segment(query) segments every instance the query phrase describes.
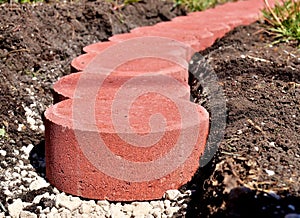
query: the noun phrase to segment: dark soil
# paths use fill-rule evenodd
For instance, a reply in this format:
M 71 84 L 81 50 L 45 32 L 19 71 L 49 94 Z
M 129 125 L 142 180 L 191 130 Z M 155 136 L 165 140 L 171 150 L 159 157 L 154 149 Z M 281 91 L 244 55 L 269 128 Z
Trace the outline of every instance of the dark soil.
M 246 27 L 239 27 L 201 53 L 217 74 L 226 96 L 227 110 L 227 125 L 224 138 L 214 159 L 199 172 L 187 187 L 195 191 L 188 206 L 187 217 L 284 217 L 284 214 L 300 212 L 300 145 L 300 53 L 294 44 L 283 44 L 270 46 L 271 37 L 262 31 L 262 23 L 256 23 Z M 70 73 L 70 61 L 81 53 L 83 47 L 92 43 L 105 40 L 113 34 L 126 32 L 135 27 L 143 25 L 150 25 L 160 21 L 168 20 L 175 16 L 185 14 L 184 9 L 174 8 L 172 3 L 161 3 L 161 1 L 142 1 L 136 4 L 119 7 L 102 1 L 82 2 L 74 3 L 59 3 L 28 5 L 0 5 L 0 97 L 1 101 L 0 128 L 5 129 L 6 134 L 0 138 L 0 149 L 7 152 L 6 157 L 0 156 L 0 169 L 11 168 L 21 159 L 26 163 L 31 162 L 40 174 L 44 175 L 43 154 L 43 129 L 39 128 L 42 123 L 42 115 L 46 108 L 52 103 L 51 86 L 60 77 Z M 13 151 L 29 144 L 35 145 L 30 160 L 21 157 Z M 21 193 L 19 197 L 25 201 L 29 201 L 39 194 L 52 191 L 51 188 L 37 193 Z M 0 186 L 0 203 L 7 205 L 4 195 Z M 34 118 L 35 124 L 30 124 L 29 117 Z M 195 93 L 200 97 L 204 93 Z
M 227 124 L 224 138 L 221 143 L 218 152 L 210 164 L 202 168 L 188 187 L 196 190 L 189 206 L 188 217 L 283 217 L 288 213 L 300 213 L 300 132 L 300 52 L 293 43 L 289 44 L 271 45 L 272 38 L 262 31 L 262 24 L 258 22 L 248 26 L 238 27 L 219 40 L 211 47 L 200 53 L 204 56 L 204 60 L 213 68 L 225 93 L 227 108 Z M 204 99 L 201 90 L 196 94 L 200 101 Z M 203 106 L 209 108 L 206 100 Z

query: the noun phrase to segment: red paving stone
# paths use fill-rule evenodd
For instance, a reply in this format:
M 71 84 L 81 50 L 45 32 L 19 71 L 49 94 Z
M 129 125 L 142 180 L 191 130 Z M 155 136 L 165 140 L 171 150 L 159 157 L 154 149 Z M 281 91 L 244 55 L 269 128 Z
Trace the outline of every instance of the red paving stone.
M 109 77 L 103 76 L 103 79 L 106 79 L 104 84 L 101 86 L 105 86 L 108 89 L 119 87 L 130 79 L 136 76 L 140 76 L 144 74 L 151 73 L 169 76 L 175 79 L 179 82 L 186 87 L 187 92 L 180 95 L 184 96 L 188 95 L 186 99 L 189 100 L 189 87 L 187 83 L 188 79 L 188 75 L 187 71 L 183 68 L 175 65 L 171 62 L 158 59 L 155 60 L 156 64 L 155 65 L 151 64 L 152 58 L 145 58 L 142 59 L 131 61 L 122 65 L 117 68 L 111 73 Z M 54 103 L 70 98 L 73 98 L 77 83 L 81 78 L 81 86 L 85 86 L 87 91 L 92 84 L 92 81 L 98 78 L 99 80 L 99 75 L 93 73 L 83 72 L 78 72 L 63 77 L 59 80 L 53 85 L 54 94 Z M 79 70 L 84 70 L 85 66 L 81 66 Z M 109 91 L 104 95 L 112 95 Z M 90 74 L 87 76 L 83 76 L 83 74 Z M 145 84 L 140 84 L 141 86 L 145 86 Z M 156 86 L 153 83 L 152 86 Z M 172 86 L 169 88 L 173 89 Z
M 71 71 L 74 72 L 81 71 L 96 57 L 97 53 L 95 53 L 89 52 L 91 53 L 87 53 L 79 56 L 72 60 L 71 65 Z
M 179 164 L 174 171 L 161 178 L 154 178 L 148 181 L 138 182 L 121 180 L 100 171 L 82 152 L 83 148 L 79 145 L 75 135 L 76 131 L 72 127 L 74 120 L 72 120 L 72 100 L 67 100 L 57 104 L 49 109 L 46 113 L 47 119 L 46 123 L 47 127 L 46 134 L 46 153 L 47 157 L 46 162 L 46 168 L 49 181 L 59 189 L 72 194 L 95 199 L 108 199 L 116 201 L 128 201 L 140 199 L 147 200 L 161 198 L 164 192 L 169 189 L 177 189 L 178 185 L 186 183 L 198 168 L 197 160 L 203 151 L 208 128 L 208 113 L 201 107 L 197 106 L 199 119 L 194 125 L 199 125 L 199 136 L 196 143 L 202 146 L 193 146 L 189 153 L 190 154 L 183 164 Z M 163 134 L 165 134 L 164 140 L 160 140 L 160 144 L 139 151 L 139 156 L 135 153 L 131 153 L 129 147 L 117 142 L 112 146 L 120 147 L 118 155 L 127 160 L 133 159 L 137 157 L 145 159 L 139 164 L 146 163 L 146 158 L 154 159 L 146 154 L 160 155 L 168 152 L 172 148 L 174 140 L 178 137 L 178 133 L 183 131 L 187 137 L 192 128 L 187 127 L 184 129 L 174 127 Z M 157 169 L 153 166 L 140 166 L 141 173 L 149 172 L 151 176 L 164 168 L 168 171 L 168 166 L 158 164 Z M 119 137 L 114 131 L 106 131 L 101 128 L 101 136 L 104 141 L 108 140 L 112 140 L 116 141 Z M 119 170 L 113 164 L 114 161 L 105 157 L 101 157 L 101 153 L 95 155 L 94 159 L 102 160 L 111 165 L 111 171 Z M 86 129 L 81 128 L 81 133 L 92 135 L 96 138 L 99 132 L 90 130 L 87 125 Z M 92 140 L 86 144 L 92 152 L 97 148 L 92 148 L 95 142 Z M 194 105 L 186 101 L 185 104 L 191 104 L 191 109 Z M 84 101 L 78 104 L 86 105 Z M 125 156 L 125 154 L 130 154 L 134 156 Z M 175 160 L 176 156 L 172 158 L 168 160 Z M 99 110 L 107 108 L 98 107 Z M 134 165 L 139 165 L 135 160 Z M 50 136 L 55 135 L 55 137 Z
M 126 33 L 122 34 L 117 34 L 109 38 L 110 41 L 113 42 L 117 43 L 126 41 L 127 40 L 132 39 L 137 37 L 141 37 L 142 36 L 130 33 Z
M 163 40 L 168 39 L 171 44 L 178 41 L 187 45 L 185 49 L 189 46 L 197 51 L 207 48 L 217 39 L 238 25 L 247 25 L 260 17 L 260 10 L 263 6 L 263 0 L 250 0 L 224 4 L 203 12 L 195 12 L 183 17 L 177 17 L 169 22 L 163 22 L 150 27 L 137 28 L 128 33 L 111 36 L 108 42 L 100 42 L 87 46 L 83 49 L 86 53 L 74 59 L 71 64 L 74 74 L 69 75 L 62 78 L 54 84 L 54 104 L 45 112 L 46 164 L 46 174 L 49 181 L 59 189 L 67 193 L 93 199 L 107 199 L 115 201 L 149 200 L 161 198 L 165 191 L 169 189 L 176 189 L 190 180 L 199 166 L 199 158 L 203 153 L 208 133 L 209 119 L 207 111 L 202 107 L 189 101 L 188 71 L 183 66 L 179 66 L 176 62 L 155 57 L 145 57 L 141 59 L 131 60 L 111 70 L 98 63 L 102 61 L 105 66 L 106 61 L 122 59 L 125 54 L 118 54 L 118 48 L 127 49 L 122 44 L 131 43 L 149 36 L 156 36 Z M 146 48 L 152 49 L 160 45 L 144 43 Z M 178 59 L 186 62 L 191 57 L 187 54 Z M 134 56 L 128 47 L 128 57 Z M 111 54 L 108 58 L 102 55 L 106 53 Z
M 87 53 L 91 52 L 92 53 L 97 53 L 101 52 L 106 49 L 110 47 L 111 46 L 116 45 L 114 44 L 116 43 L 112 42 L 106 41 L 108 42 L 100 42 L 93 44 L 87 46 L 83 48 L 83 51 Z
M 202 31 L 201 29 L 197 30 L 189 30 L 187 29 L 183 31 L 180 29 L 173 28 L 169 28 L 168 31 L 163 31 L 162 32 L 160 28 L 152 27 L 140 27 L 142 28 L 137 28 L 131 31 L 134 35 L 135 34 L 142 36 L 154 36 L 170 38 L 183 43 L 188 44 L 196 51 L 198 51 L 208 47 L 213 44 L 214 40 L 213 38 L 214 36 L 212 33 L 204 29 Z
M 197 31 L 201 33 L 202 29 L 203 30 L 210 32 L 215 36 L 219 36 L 218 37 L 222 36 L 231 29 L 230 26 L 220 23 L 217 21 L 208 21 L 197 19 L 197 22 L 189 22 L 191 23 L 183 22 L 163 22 L 156 25 L 156 27 L 163 28 L 170 28 L 178 30 L 183 32 L 192 30 L 193 31 Z

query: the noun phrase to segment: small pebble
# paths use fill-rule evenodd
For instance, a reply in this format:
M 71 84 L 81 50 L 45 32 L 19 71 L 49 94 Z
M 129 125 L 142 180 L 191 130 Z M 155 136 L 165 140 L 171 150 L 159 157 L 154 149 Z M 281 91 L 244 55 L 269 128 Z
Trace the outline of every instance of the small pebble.
M 145 215 L 150 214 L 150 212 L 153 208 L 150 203 L 146 202 L 135 202 L 132 204 L 136 206 L 133 208 L 132 215 L 135 217 L 139 215 Z
M 28 211 L 21 211 L 20 216 L 20 218 L 37 218 L 37 215 Z
M 79 212 L 82 214 L 89 214 L 92 210 L 91 204 L 90 206 L 89 204 L 84 202 L 84 204 L 83 202 L 79 208 Z
M 13 217 L 19 217 L 21 212 L 23 208 L 23 203 L 21 199 L 16 199 L 18 200 L 15 200 L 12 204 L 8 205 L 8 211 L 10 216 Z
M 265 172 L 270 176 L 276 175 L 274 174 L 276 173 L 272 170 L 265 169 Z
M 31 191 L 36 190 L 38 190 L 42 188 L 47 187 L 50 185 L 44 178 L 40 177 L 38 177 L 38 179 L 34 181 L 30 184 L 29 188 Z
M 0 155 L 5 156 L 6 156 L 7 152 L 4 150 L 0 150 Z
M 172 201 L 175 200 L 180 196 L 181 192 L 177 190 L 169 190 L 165 192 L 164 197 L 167 199 Z
M 300 214 L 292 213 L 285 215 L 285 217 L 283 218 L 300 218 Z
M 290 204 L 289 203 L 288 207 L 290 210 L 295 211 L 295 206 Z
M 80 199 L 79 198 L 75 198 L 75 197 L 70 199 L 70 197 L 65 195 L 66 194 L 59 194 L 56 198 L 56 199 L 55 203 L 57 208 L 59 207 L 63 207 L 71 211 L 73 211 L 78 208 L 79 208 L 79 207 L 82 203 Z
M 114 204 L 111 204 L 110 209 L 111 217 L 114 218 L 125 217 L 125 215 L 122 211 L 122 208 Z

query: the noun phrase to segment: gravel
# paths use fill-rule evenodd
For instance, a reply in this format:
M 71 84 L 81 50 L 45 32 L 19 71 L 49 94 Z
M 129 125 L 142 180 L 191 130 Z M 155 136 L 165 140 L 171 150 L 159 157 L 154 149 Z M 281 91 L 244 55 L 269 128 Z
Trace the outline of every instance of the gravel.
M 183 217 L 185 213 L 184 211 L 191 195 L 192 191 L 181 192 L 177 190 L 168 190 L 160 200 L 137 202 L 110 202 L 106 200 L 94 200 L 82 199 L 62 192 L 51 186 L 44 177 L 37 173 L 36 170 L 28 160 L 28 156 L 38 158 L 34 150 L 32 145 L 28 145 L 27 147 L 15 148 L 14 152 L 23 158 L 17 160 L 13 173 L 10 168 L 6 169 L 1 168 L 0 170 L 2 177 L 0 187 L 3 187 L 2 192 L 3 198 L 5 198 L 5 202 L 9 202 L 7 206 L 0 204 L 0 217 L 27 218 L 34 218 L 39 217 L 43 218 L 76 217 L 95 217 L 128 218 L 132 217 L 141 218 L 165 218 L 177 216 Z M 44 161 L 40 161 L 40 165 L 45 166 Z M 1 155 L 5 156 L 5 152 L 0 152 Z M 1 164 L 5 164 L 4 160 Z

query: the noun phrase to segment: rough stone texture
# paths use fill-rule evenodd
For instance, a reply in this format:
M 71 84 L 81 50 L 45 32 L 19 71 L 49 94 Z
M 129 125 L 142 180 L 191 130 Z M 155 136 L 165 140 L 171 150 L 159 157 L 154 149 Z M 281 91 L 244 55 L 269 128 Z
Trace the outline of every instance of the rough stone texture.
M 173 172 L 163 178 L 141 183 L 139 182 L 128 182 L 112 178 L 99 171 L 96 167 L 92 165 L 81 151 L 76 139 L 74 132 L 71 128 L 72 124 L 71 116 L 72 102 L 70 99 L 57 104 L 46 112 L 46 116 L 48 120 L 46 124 L 48 127 L 46 131 L 48 136 L 56 135 L 51 140 L 46 136 L 47 149 L 46 147 L 47 161 L 47 168 L 48 178 L 51 183 L 55 183 L 56 187 L 70 193 L 77 195 L 82 195 L 89 198 L 124 200 L 146 199 L 161 198 L 164 192 L 169 189 L 175 189 L 189 180 L 190 176 L 197 170 L 197 164 L 193 165 L 192 162 L 198 162 L 199 157 L 203 151 L 208 127 L 208 114 L 200 107 L 196 107 L 199 109 L 200 129 L 198 143 L 199 147 L 195 147 L 184 165 L 182 165 Z M 127 155 L 127 158 L 148 158 L 152 153 L 159 155 L 164 153 L 171 148 L 173 139 L 177 137 L 177 131 L 180 129 L 173 129 L 166 134 L 167 136 L 160 145 L 154 147 L 151 153 L 140 151 L 138 156 L 136 152 L 129 152 L 131 148 L 125 145 L 120 144 L 120 150 L 115 150 L 121 156 Z M 101 137 L 105 140 L 118 142 L 116 133 L 112 132 Z M 97 108 L 102 111 L 106 108 Z M 110 149 L 116 149 L 116 147 L 110 147 Z M 187 104 L 191 104 L 187 100 Z M 188 127 L 185 131 L 189 131 Z M 108 129 L 103 131 L 108 132 Z
M 153 26 L 155 27 L 140 27 L 135 29 L 131 31 L 133 33 L 131 34 L 136 34 L 142 36 L 150 36 L 165 37 L 170 38 L 183 43 L 187 44 L 192 47 L 195 51 L 198 51 L 203 49 L 212 45 L 215 39 L 213 33 L 210 32 L 205 29 L 200 29 L 200 28 L 196 30 L 191 29 L 190 31 L 188 28 L 184 29 L 185 30 L 168 27 L 166 27 L 170 30 L 166 31 L 162 31 L 164 28 Z M 184 32 L 184 34 L 181 33 Z
M 80 102 L 79 104 L 86 105 L 90 90 L 98 88 L 98 83 L 92 83 L 101 77 L 101 70 L 93 65 L 103 49 L 108 48 L 111 44 L 107 42 L 105 46 L 95 45 L 85 49 L 94 51 L 96 46 L 100 51 L 80 56 L 72 62 L 73 69 L 84 70 L 86 74 L 80 73 L 67 76 L 54 85 L 54 96 L 55 102 L 63 101 L 46 111 L 46 134 L 47 178 L 60 189 L 73 194 L 91 198 L 118 200 L 140 200 L 160 198 L 166 190 L 178 188 L 190 179 L 197 169 L 199 157 L 203 153 L 208 127 L 208 114 L 204 109 L 189 102 L 188 74 L 186 70 L 169 61 L 152 58 L 145 58 L 131 61 L 120 66 L 107 77 L 96 95 L 95 106 L 97 117 L 97 126 L 107 147 L 119 156 L 131 161 L 141 163 L 154 160 L 167 154 L 181 131 L 190 132 L 197 126 L 199 130 L 199 136 L 197 140 L 197 146 L 188 151 L 185 164 L 180 163 L 163 177 L 142 181 L 124 181 L 120 179 L 113 179 L 111 175 L 107 176 L 94 166 L 84 152 L 79 151 L 82 144 L 77 142 L 78 133 L 73 126 L 74 117 L 72 111 L 75 101 L 65 99 L 70 98 Z M 163 132 L 157 132 L 165 135 L 161 141 L 146 149 L 131 146 L 119 139 L 119 133 L 115 131 L 110 119 L 110 105 L 116 102 L 115 97 L 119 88 L 128 81 L 134 77 L 142 78 L 124 91 L 132 93 L 145 87 L 149 90 L 169 91 L 176 92 L 176 99 L 169 99 L 149 94 L 145 97 L 143 96 L 132 113 L 138 115 L 131 115 L 136 131 L 140 134 L 144 134 L 149 131 L 147 126 L 141 125 L 156 111 L 161 113 L 171 121 L 168 130 Z M 173 122 L 180 119 L 179 112 L 172 101 L 179 101 L 181 105 L 185 104 L 197 110 L 200 120 L 181 126 Z M 85 134 L 98 132 L 90 128 L 87 122 L 84 127 L 78 130 Z M 130 105 L 132 100 L 124 98 L 119 105 Z M 168 161 L 163 165 L 159 163 L 158 168 L 168 168 Z M 67 181 L 77 185 L 71 186 L 67 185 Z M 81 91 L 79 93 L 77 84 L 80 84 Z M 170 78 L 178 82 L 169 82 Z M 88 74 L 91 69 L 95 74 Z M 117 187 L 121 187 L 118 191 L 114 191 Z M 153 168 L 151 174 L 156 174 Z M 156 74 L 149 77 L 149 73 Z M 79 170 L 77 174 L 73 169 Z M 175 114 L 169 114 L 172 110 Z M 161 112 L 162 105 L 165 106 Z M 182 151 L 178 150 L 177 155 Z M 177 88 L 179 83 L 181 88 Z M 62 154 L 67 155 L 62 158 Z M 92 143 L 88 140 L 87 144 Z M 62 145 L 57 148 L 58 144 Z M 95 73 L 100 71 L 100 74 Z

